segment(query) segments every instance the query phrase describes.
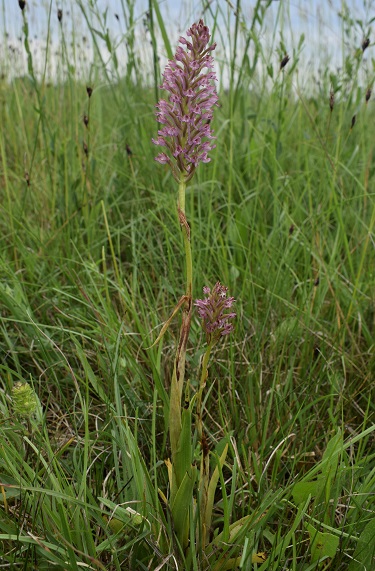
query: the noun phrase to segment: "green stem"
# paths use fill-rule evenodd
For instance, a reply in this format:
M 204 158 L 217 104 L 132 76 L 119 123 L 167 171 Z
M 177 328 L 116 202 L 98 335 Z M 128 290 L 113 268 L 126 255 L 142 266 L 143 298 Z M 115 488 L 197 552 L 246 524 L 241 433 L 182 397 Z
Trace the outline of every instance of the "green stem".
M 208 531 L 207 526 L 207 513 L 209 486 L 209 455 L 207 442 L 203 432 L 203 413 L 202 398 L 208 375 L 208 365 L 211 352 L 215 342 L 211 340 L 207 347 L 206 351 L 203 357 L 200 380 L 197 394 L 196 409 L 196 423 L 198 440 L 201 446 L 200 478 L 199 479 L 199 502 L 200 524 L 200 535 L 198 542 L 203 550 L 206 547 Z
M 178 462 L 179 447 L 178 445 L 181 432 L 181 403 L 185 374 L 186 351 L 192 316 L 192 278 L 193 274 L 192 265 L 192 259 L 190 239 L 190 229 L 186 219 L 185 206 L 186 181 L 184 176 L 181 176 L 178 193 L 178 215 L 182 230 L 185 253 L 186 283 L 186 288 L 185 292 L 186 300 L 183 309 L 179 341 L 176 353 L 171 385 L 170 400 L 170 419 L 169 426 L 172 460 L 172 467 Z M 177 488 L 181 482 L 176 482 Z
M 179 390 L 179 398 L 181 399 L 185 373 L 186 348 L 190 329 L 192 314 L 192 259 L 190 239 L 190 228 L 187 222 L 185 211 L 185 204 L 186 182 L 183 175 L 180 180 L 178 195 L 178 215 L 182 230 L 185 251 L 186 277 L 186 291 L 185 289 L 186 300 L 183 312 L 179 343 L 177 350 L 175 363 L 176 373 L 176 379 Z
M 202 399 L 203 391 L 205 387 L 208 374 L 208 364 L 211 351 L 213 346 L 212 340 L 209 344 L 203 357 L 200 381 L 197 396 L 196 407 L 197 415 L 196 422 L 198 437 L 198 441 L 200 442 L 202 438 L 203 428 L 202 429 L 203 423 L 202 418 L 203 414 L 202 407 Z
M 186 295 L 191 298 L 192 294 L 192 258 L 190 238 L 190 229 L 187 222 L 186 218 L 185 207 L 186 185 L 185 179 L 183 176 L 180 181 L 178 195 L 178 210 L 179 218 L 182 228 L 185 252 L 186 274 Z

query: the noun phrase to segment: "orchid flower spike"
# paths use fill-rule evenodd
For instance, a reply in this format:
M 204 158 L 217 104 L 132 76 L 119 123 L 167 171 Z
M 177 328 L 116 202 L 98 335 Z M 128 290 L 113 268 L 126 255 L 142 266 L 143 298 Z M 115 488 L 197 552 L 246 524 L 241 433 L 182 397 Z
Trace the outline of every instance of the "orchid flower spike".
M 201 19 L 186 32 L 191 42 L 180 36 L 179 41 L 181 45 L 177 49 L 174 59 L 169 61 L 163 75 L 163 83 L 161 87 L 169 93 L 169 101 L 161 99 L 157 105 L 156 117 L 158 122 L 165 126 L 158 131 L 158 139 L 152 139 L 154 144 L 165 147 L 167 152 L 161 153 L 154 159 L 162 164 L 168 164 L 171 168 L 174 177 L 179 183 L 182 177 L 186 182 L 192 178 L 196 168 L 200 162 L 206 163 L 210 161 L 207 153 L 216 147 L 209 141 L 214 139 L 210 125 L 213 115 L 212 109 L 218 102 L 216 87 L 213 82 L 217 80 L 215 72 L 211 71 L 214 66 L 214 59 L 210 54 L 216 47 L 216 43 L 209 46 L 210 34 L 208 28 Z M 208 69 L 208 73 L 202 73 L 204 69 Z
M 202 326 L 206 334 L 208 343 L 216 342 L 223 336 L 230 334 L 234 330 L 233 323 L 229 321 L 236 317 L 236 313 L 233 312 L 225 313 L 226 310 L 231 308 L 235 300 L 233 297 L 227 297 L 228 288 L 217 282 L 212 290 L 206 286 L 202 290 L 207 297 L 203 299 L 197 299 L 194 304 L 198 309 L 199 316 L 202 320 Z

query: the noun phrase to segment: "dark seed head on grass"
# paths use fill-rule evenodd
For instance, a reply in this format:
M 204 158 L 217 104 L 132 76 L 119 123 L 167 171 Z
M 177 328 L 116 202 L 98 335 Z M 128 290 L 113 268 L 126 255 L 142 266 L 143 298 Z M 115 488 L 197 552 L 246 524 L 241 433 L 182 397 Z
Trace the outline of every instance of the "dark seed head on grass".
M 19 0 L 19 6 L 22 11 L 23 11 L 26 5 L 26 1 L 24 0 Z
M 281 59 L 280 66 L 280 70 L 282 70 L 286 66 L 290 59 L 289 55 L 286 54 L 282 60 Z
M 366 92 L 365 101 L 366 99 L 366 104 L 367 104 L 371 97 L 372 91 L 373 90 L 369 87 Z
M 369 37 L 368 37 L 364 39 L 361 45 L 363 53 L 369 46 L 370 42 L 370 41 Z
M 330 93 L 329 106 L 330 104 L 330 111 L 332 112 L 334 107 L 335 101 L 335 94 L 333 90 L 331 90 Z
M 63 16 L 63 12 L 62 9 L 58 9 L 57 14 L 58 20 L 61 24 Z
M 93 88 L 91 86 L 87 86 L 86 89 L 87 94 L 90 99 L 93 91 Z

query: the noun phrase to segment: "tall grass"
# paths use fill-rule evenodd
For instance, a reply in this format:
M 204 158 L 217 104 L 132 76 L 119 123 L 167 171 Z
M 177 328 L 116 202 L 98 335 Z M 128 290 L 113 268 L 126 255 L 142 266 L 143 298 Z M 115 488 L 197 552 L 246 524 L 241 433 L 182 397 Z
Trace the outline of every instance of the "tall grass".
M 230 445 L 214 507 L 217 546 L 204 561 L 192 549 L 185 555 L 176 541 L 171 516 L 158 491 L 168 494 L 165 461 L 170 453 L 167 433 L 171 368 L 180 325 L 176 319 L 159 345 L 149 348 L 183 292 L 180 228 L 175 214 L 176 192 L 171 174 L 154 163 L 154 108 L 163 60 L 178 40 L 156 1 L 151 0 L 142 24 L 133 1 L 120 2 L 121 36 L 116 36 L 96 2 L 75 0 L 59 25 L 59 55 L 55 55 L 51 38 L 41 69 L 32 48 L 32 4 L 19 14 L 20 49 L 27 60 L 27 75 L 1 78 L 0 207 L 0 348 L 0 564 L 11 569 L 231 569 L 217 561 L 240 554 L 240 569 L 327 569 L 372 570 L 375 566 L 374 442 L 375 225 L 373 98 L 366 102 L 366 91 L 372 87 L 374 62 L 371 16 L 359 26 L 349 9 L 342 10 L 343 69 L 335 70 L 323 61 L 318 83 L 308 83 L 299 59 L 304 40 L 290 45 L 286 32 L 277 46 L 278 24 L 288 22 L 288 6 L 280 2 L 272 38 L 264 33 L 271 2 L 256 2 L 250 18 L 241 3 L 198 5 L 186 27 L 203 15 L 218 44 L 218 67 L 221 77 L 220 106 L 214 120 L 217 147 L 210 163 L 199 170 L 187 193 L 187 210 L 191 228 L 196 292 L 220 279 L 237 299 L 238 320 L 231 342 L 216 350 L 205 406 L 205 425 L 211 450 L 219 456 L 224 442 Z M 38 396 L 37 412 L 28 422 L 16 413 L 11 391 L 16 382 L 29 382 Z M 193 389 L 198 387 L 199 356 L 204 352 L 197 318 L 193 320 L 186 371 Z M 56 26 L 57 10 L 52 4 L 46 22 L 47 34 Z M 246 516 L 246 525 L 234 531 L 230 524 Z M 291 59 L 281 71 L 280 64 L 287 52 Z M 81 20 L 89 30 L 83 43 Z M 117 54 L 126 47 L 126 64 Z M 17 57 L 7 61 L 17 72 Z M 362 42 L 369 36 L 371 44 L 363 51 Z

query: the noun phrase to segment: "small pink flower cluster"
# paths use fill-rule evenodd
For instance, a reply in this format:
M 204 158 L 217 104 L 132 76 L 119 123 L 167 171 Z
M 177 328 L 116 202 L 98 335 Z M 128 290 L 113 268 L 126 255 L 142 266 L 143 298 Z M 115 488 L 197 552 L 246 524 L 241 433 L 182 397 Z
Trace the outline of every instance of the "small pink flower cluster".
M 191 37 L 191 42 L 180 36 L 179 41 L 185 48 L 178 46 L 174 59 L 169 61 L 164 72 L 162 88 L 169 92 L 169 101 L 161 99 L 157 105 L 156 117 L 158 122 L 165 126 L 158 131 L 158 139 L 152 139 L 154 144 L 165 147 L 169 150 L 169 154 L 162 152 L 154 159 L 162 164 L 169 164 L 175 179 L 179 182 L 183 173 L 186 182 L 190 180 L 200 162 L 210 162 L 207 153 L 215 147 L 207 139 L 214 139 L 210 125 L 213 116 L 212 107 L 217 104 L 218 99 L 215 85 L 211 82 L 216 80 L 216 74 L 212 71 L 202 75 L 203 68 L 213 69 L 214 61 L 210 53 L 216 48 L 216 44 L 207 47 L 210 37 L 208 26 L 201 20 L 187 31 L 187 36 Z
M 198 312 L 200 317 L 203 321 L 202 325 L 207 337 L 207 342 L 218 341 L 220 337 L 230 334 L 233 330 L 233 323 L 228 321 L 236 317 L 236 313 L 233 312 L 225 313 L 225 310 L 230 309 L 235 301 L 234 297 L 227 297 L 228 288 L 217 282 L 212 290 L 206 286 L 202 290 L 207 297 L 204 299 L 199 299 L 195 301 L 194 305 L 198 307 Z

